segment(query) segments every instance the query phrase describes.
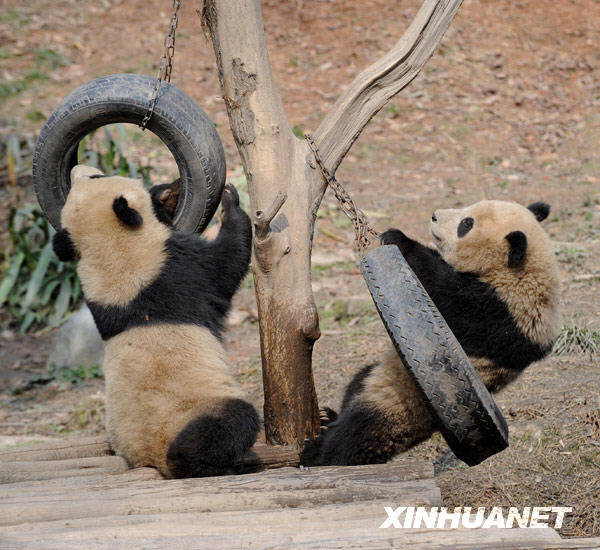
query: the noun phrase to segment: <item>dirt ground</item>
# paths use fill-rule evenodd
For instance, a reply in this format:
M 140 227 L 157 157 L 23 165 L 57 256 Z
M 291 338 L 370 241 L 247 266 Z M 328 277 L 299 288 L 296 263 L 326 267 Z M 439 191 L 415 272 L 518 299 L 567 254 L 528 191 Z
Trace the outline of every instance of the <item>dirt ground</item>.
M 393 225 L 426 242 L 429 216 L 434 208 L 463 206 L 482 198 L 550 202 L 553 210 L 545 225 L 555 242 L 563 277 L 562 300 L 565 322 L 600 329 L 600 149 L 600 2 L 592 0 L 465 1 L 448 34 L 420 76 L 371 121 L 337 173 L 380 231 Z M 535 364 L 496 398 L 510 426 L 511 448 L 472 469 L 452 459 L 439 435 L 409 452 L 435 461 L 445 503 L 449 506 L 574 506 L 561 531 L 564 536 L 600 535 L 600 372 L 598 356 L 572 355 L 554 356 Z M 58 101 L 78 85 L 102 74 L 131 71 L 154 75 L 168 22 L 170 3 L 155 0 L 3 1 L 0 16 L 0 82 L 25 82 L 23 91 L 0 97 L 0 133 L 34 137 Z M 415 15 L 419 2 L 371 0 L 274 0 L 263 2 L 263 14 L 272 64 L 291 125 L 299 132 L 314 130 L 346 84 L 394 43 Z M 378 358 L 388 343 L 353 258 L 351 228 L 328 192 L 318 220 L 313 259 L 313 286 L 320 313 L 322 336 L 315 346 L 314 372 L 320 405 L 339 407 L 344 386 L 359 367 Z M 16 395 L 10 391 L 44 367 L 51 334 L 21 336 L 6 330 L 0 335 L 0 445 L 76 432 L 102 432 L 103 396 L 102 379 L 71 387 L 53 383 Z M 232 139 L 216 75 L 212 47 L 203 37 L 194 2 L 183 2 L 172 81 L 195 98 L 215 122 L 225 144 L 230 177 L 239 177 L 240 161 Z M 262 401 L 260 352 L 253 289 L 249 281 L 235 298 L 235 318 L 228 336 L 228 349 L 239 379 L 259 407 Z M 67 58 L 69 65 L 55 67 L 40 60 L 40 51 L 55 50 Z M 0 228 L 4 228 L 12 191 L 0 185 Z M 138 153 L 162 162 L 167 152 L 139 147 Z M 34 200 L 29 181 L 24 179 L 20 202 Z

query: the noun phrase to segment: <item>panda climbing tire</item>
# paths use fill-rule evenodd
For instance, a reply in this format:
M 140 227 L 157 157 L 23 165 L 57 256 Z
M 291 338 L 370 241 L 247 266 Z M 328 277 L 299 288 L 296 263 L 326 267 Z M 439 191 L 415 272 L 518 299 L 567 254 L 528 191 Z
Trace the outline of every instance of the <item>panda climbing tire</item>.
M 401 359 L 437 421 L 438 428 L 457 457 L 470 465 L 475 465 L 508 446 L 508 429 L 505 419 L 457 340 L 425 290 L 396 246 L 386 244 L 370 251 L 361 259 L 361 270 L 380 316 Z
M 60 228 L 60 213 L 70 188 L 70 170 L 77 162 L 77 152 L 80 141 L 91 132 L 102 126 L 115 123 L 131 123 L 140 125 L 149 108 L 156 79 L 148 76 L 133 74 L 116 74 L 98 78 L 81 86 L 64 99 L 49 117 L 38 138 L 33 161 L 34 188 L 40 205 L 54 228 Z M 197 103 L 183 91 L 168 83 L 161 82 L 155 106 L 147 128 L 164 142 L 176 161 L 179 170 L 181 185 L 179 201 L 173 220 L 174 229 L 191 232 L 203 230 L 211 219 L 219 204 L 226 177 L 226 166 L 223 146 L 213 123 Z

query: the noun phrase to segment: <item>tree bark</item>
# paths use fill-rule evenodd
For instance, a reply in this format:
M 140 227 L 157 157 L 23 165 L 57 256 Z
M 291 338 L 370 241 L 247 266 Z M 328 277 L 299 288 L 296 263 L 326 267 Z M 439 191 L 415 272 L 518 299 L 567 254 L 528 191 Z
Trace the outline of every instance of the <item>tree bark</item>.
M 311 288 L 310 259 L 316 214 L 325 190 L 325 183 L 306 142 L 295 137 L 287 120 L 279 93 L 274 82 L 268 55 L 259 0 L 205 0 L 202 17 L 213 43 L 222 90 L 232 130 L 245 170 L 253 215 L 254 232 L 252 264 L 259 317 L 264 389 L 264 417 L 267 442 L 279 444 L 300 444 L 307 438 L 318 434 L 320 427 L 318 407 L 312 372 L 312 352 L 314 343 L 320 336 L 317 311 Z M 373 115 L 414 78 L 431 55 L 463 0 L 425 0 L 414 21 L 399 42 L 382 58 L 358 75 L 319 127 L 314 137 L 326 167 L 333 174 L 352 144 Z

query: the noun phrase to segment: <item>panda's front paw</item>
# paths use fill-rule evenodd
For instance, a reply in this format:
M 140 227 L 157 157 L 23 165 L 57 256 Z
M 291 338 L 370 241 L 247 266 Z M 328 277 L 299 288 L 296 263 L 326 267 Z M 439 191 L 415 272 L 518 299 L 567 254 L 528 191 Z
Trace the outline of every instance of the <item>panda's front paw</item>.
M 381 234 L 380 241 L 382 245 L 396 245 L 400 249 L 402 253 L 406 253 L 413 247 L 415 242 L 404 234 L 401 230 L 392 228 Z
M 230 184 L 226 184 L 223 192 L 221 202 L 223 210 L 223 215 L 226 216 L 234 210 L 239 209 L 239 195 L 236 188 Z

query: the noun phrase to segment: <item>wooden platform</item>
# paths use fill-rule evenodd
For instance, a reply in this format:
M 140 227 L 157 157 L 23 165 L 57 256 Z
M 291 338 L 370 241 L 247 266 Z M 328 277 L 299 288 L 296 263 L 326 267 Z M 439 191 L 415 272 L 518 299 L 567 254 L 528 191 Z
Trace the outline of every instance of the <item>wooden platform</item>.
M 261 548 L 286 549 L 295 547 L 324 549 L 347 548 L 600 548 L 600 539 L 562 540 L 553 529 L 412 529 L 378 529 L 386 517 L 384 506 L 441 506 L 441 496 L 433 478 L 433 467 L 428 463 L 410 460 L 383 465 L 302 469 L 287 467 L 252 474 L 205 479 L 163 480 L 155 470 L 147 468 L 129 470 L 122 458 L 109 455 L 106 441 L 97 437 L 2 450 L 0 454 L 0 548 L 54 549 L 145 548 L 210 549 Z

